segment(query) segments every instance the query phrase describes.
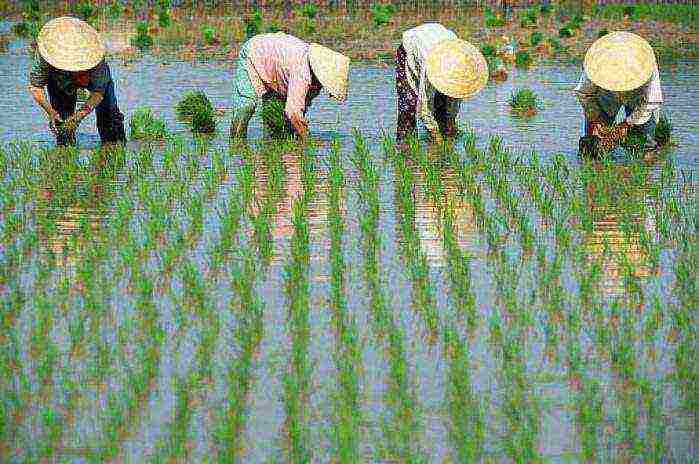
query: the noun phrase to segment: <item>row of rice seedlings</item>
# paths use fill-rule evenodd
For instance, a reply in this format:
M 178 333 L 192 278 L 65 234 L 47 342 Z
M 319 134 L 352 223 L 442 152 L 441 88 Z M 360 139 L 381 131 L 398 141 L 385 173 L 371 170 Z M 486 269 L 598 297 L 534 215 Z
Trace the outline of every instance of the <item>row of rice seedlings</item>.
M 386 296 L 384 285 L 380 279 L 381 271 L 379 264 L 381 245 L 381 239 L 378 232 L 380 207 L 379 200 L 379 173 L 370 158 L 370 153 L 365 140 L 355 131 L 355 153 L 353 161 L 359 173 L 359 192 L 361 203 L 360 223 L 362 247 L 364 258 L 364 278 L 369 291 L 372 326 L 377 345 L 383 345 L 389 364 L 388 383 L 384 396 L 387 409 L 386 417 L 380 418 L 385 442 L 382 458 L 395 459 L 404 462 L 418 462 L 425 459 L 419 447 L 419 437 L 422 427 L 420 406 L 414 390 L 412 374 L 407 359 L 405 334 L 403 330 L 396 322 L 394 313 Z
M 473 165 L 461 164 L 455 156 L 448 157 L 451 165 L 456 170 L 462 183 L 461 188 L 474 207 L 481 232 L 486 234 L 492 252 L 489 256 L 489 260 L 494 269 L 500 311 L 494 312 L 489 322 L 491 342 L 496 350 L 496 358 L 499 359 L 503 401 L 502 408 L 507 420 L 508 429 L 504 445 L 506 454 L 517 462 L 527 462 L 539 459 L 538 442 L 539 438 L 541 410 L 526 370 L 527 341 L 533 320 L 532 310 L 516 295 L 522 268 L 527 258 L 523 255 L 520 262 L 509 258 L 502 245 L 506 242 L 507 230 L 500 224 L 507 224 L 507 220 L 498 209 L 486 215 L 483 194 L 475 175 L 477 170 L 499 172 L 495 166 L 489 166 L 490 162 L 484 154 L 475 148 L 475 137 L 471 133 L 466 140 L 467 155 L 474 160 Z M 506 198 L 499 179 L 491 178 L 488 182 Z M 498 140 L 491 142 L 491 153 L 498 153 Z
M 461 336 L 459 327 L 450 317 L 444 317 L 441 321 L 445 352 L 449 363 L 446 405 L 450 415 L 449 435 L 457 462 L 473 462 L 482 458 L 484 451 L 485 430 L 483 405 L 474 393 L 471 383 L 471 368 L 469 348 L 466 337 Z M 415 150 L 420 152 L 418 161 L 422 167 L 428 180 L 426 187 L 428 195 L 441 212 L 438 217 L 447 258 L 447 263 L 450 275 L 452 298 L 456 307 L 456 316 L 466 319 L 466 325 L 471 335 L 478 325 L 475 298 L 471 289 L 469 256 L 460 249 L 455 236 L 453 204 L 442 200 L 442 194 L 445 190 L 441 180 L 441 171 L 437 162 L 431 161 L 424 150 Z M 459 164 L 457 151 L 448 148 L 444 154 L 450 164 Z
M 214 439 L 217 446 L 218 462 L 234 463 L 240 461 L 245 454 L 245 441 L 243 436 L 249 413 L 247 403 L 252 386 L 254 363 L 264 332 L 264 302 L 254 289 L 259 277 L 255 254 L 247 248 L 242 251 L 241 265 L 234 265 L 230 272 L 231 282 L 237 298 L 231 303 L 231 310 L 236 316 L 238 323 L 235 330 L 236 339 L 239 346 L 239 354 L 230 367 L 227 378 L 228 387 L 225 407 L 217 417 L 214 429 Z
M 413 173 L 407 166 L 405 157 L 395 149 L 395 145 L 385 139 L 384 144 L 384 155 L 393 161 L 395 176 L 395 194 L 399 224 L 401 233 L 401 247 L 404 259 L 407 266 L 412 283 L 412 306 L 416 313 L 420 314 L 426 327 L 426 335 L 429 343 L 434 345 L 438 340 L 440 322 L 433 291 L 431 287 L 429 275 L 429 268 L 425 254 L 421 251 L 419 236 L 415 227 L 415 201 L 413 197 L 414 179 Z M 413 155 L 419 150 L 419 146 L 413 139 L 412 148 Z
M 342 240 L 345 228 L 345 219 L 340 207 L 346 197 L 343 191 L 345 187 L 345 177 L 341 164 L 339 140 L 333 140 L 329 157 L 330 164 L 329 219 L 330 238 L 331 288 L 330 307 L 336 342 L 334 357 L 337 373 L 337 391 L 333 393 L 334 412 L 332 428 L 333 442 L 337 461 L 344 464 L 360 462 L 361 425 L 363 418 L 361 405 L 362 401 L 360 378 L 362 371 L 362 349 L 359 343 L 355 318 L 347 309 L 345 276 L 346 266 L 344 258 Z
M 32 283 L 25 286 L 23 275 L 34 262 L 32 258 L 39 242 L 38 232 L 30 225 L 32 197 L 36 190 L 33 186 L 33 153 L 30 144 L 21 144 L 2 151 L 3 175 L 12 174 L 7 182 L 3 181 L 2 198 L 3 210 L 1 215 L 4 225 L 0 245 L 3 261 L 0 266 L 0 290 L 3 294 L 0 321 L 0 371 L 4 380 L 0 382 L 0 458 L 11 456 L 16 451 L 28 459 L 27 443 L 23 443 L 18 433 L 30 410 L 38 397 L 31 385 L 31 377 L 25 370 L 22 353 L 23 349 L 22 336 L 19 332 L 17 324 L 22 317 L 23 310 L 34 294 L 44 294 L 50 273 L 50 260 L 45 268 L 39 264 L 40 270 Z M 56 368 L 57 353 L 54 345 L 47 341 L 46 343 L 30 336 L 30 364 L 44 383 L 51 384 Z M 53 319 L 50 315 L 52 309 L 42 305 L 43 312 L 35 318 L 30 316 L 30 320 L 38 320 L 34 332 L 51 329 Z M 44 394 L 50 389 L 42 388 Z
M 290 244 L 291 256 L 284 268 L 285 293 L 288 300 L 288 327 L 292 344 L 289 363 L 282 376 L 282 382 L 284 386 L 284 405 L 286 416 L 283 429 L 286 443 L 285 453 L 289 462 L 310 462 L 313 458 L 313 450 L 311 446 L 309 424 L 310 417 L 309 404 L 312 366 L 309 357 L 310 329 L 310 280 L 309 276 L 310 264 L 310 237 L 308 227 L 308 218 L 309 206 L 315 195 L 316 180 L 313 163 L 313 153 L 304 149 L 301 155 L 303 194 L 292 206 L 292 220 L 294 231 Z
M 696 411 L 699 406 L 699 371 L 697 333 L 697 322 L 696 309 L 699 305 L 696 277 L 699 264 L 699 244 L 697 240 L 696 227 L 697 196 L 693 186 L 687 198 L 682 201 L 680 208 L 681 220 L 678 234 L 678 254 L 675 262 L 674 271 L 676 282 L 674 292 L 677 303 L 671 306 L 671 319 L 672 323 L 671 332 L 677 343 L 675 352 L 676 382 L 683 395 L 685 408 L 689 411 Z

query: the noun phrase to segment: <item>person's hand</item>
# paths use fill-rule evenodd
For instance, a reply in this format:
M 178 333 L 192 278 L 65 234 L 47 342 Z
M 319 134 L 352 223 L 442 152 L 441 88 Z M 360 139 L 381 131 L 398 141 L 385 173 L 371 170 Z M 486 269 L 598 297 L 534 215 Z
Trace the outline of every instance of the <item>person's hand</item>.
M 52 109 L 47 114 L 50 131 L 55 135 L 57 134 L 59 126 L 63 123 L 63 121 L 59 113 L 56 110 Z
M 83 118 L 82 113 L 78 112 L 69 117 L 64 123 L 64 129 L 69 133 L 74 133 L 81 122 Z

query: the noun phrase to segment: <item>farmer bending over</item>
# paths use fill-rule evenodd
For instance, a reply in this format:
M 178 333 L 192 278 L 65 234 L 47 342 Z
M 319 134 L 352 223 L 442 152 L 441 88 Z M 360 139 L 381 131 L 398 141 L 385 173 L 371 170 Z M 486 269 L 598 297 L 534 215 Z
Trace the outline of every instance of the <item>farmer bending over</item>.
M 120 142 L 125 144 L 124 118 L 117 105 L 114 84 L 112 80 L 109 67 L 104 59 L 105 49 L 98 32 L 84 21 L 70 17 L 61 17 L 49 21 L 41 30 L 37 39 L 37 52 L 29 76 L 29 90 L 35 100 L 45 111 L 49 120 L 49 127 L 56 137 L 58 145 L 75 144 L 75 131 L 82 120 L 96 108 L 97 126 L 102 145 Z M 76 113 L 75 109 L 77 98 L 76 92 L 78 88 L 87 89 L 90 93 L 88 100 Z M 45 98 L 44 87 L 48 90 L 49 101 Z
M 434 142 L 440 143 L 444 136 L 450 137 L 456 135 L 456 120 L 460 106 L 460 100 L 476 94 L 484 87 L 488 79 L 488 72 L 486 60 L 478 49 L 468 42 L 458 39 L 455 33 L 436 23 L 429 23 L 407 30 L 403 35 L 402 42 L 396 52 L 397 126 L 397 140 L 401 145 L 409 135 L 416 131 L 416 113 L 420 117 Z
M 341 103 L 346 99 L 349 67 L 349 58 L 318 44 L 305 42 L 293 36 L 281 32 L 256 35 L 242 45 L 236 65 L 233 89 L 233 101 L 235 113 L 231 125 L 231 138 L 245 138 L 249 121 L 263 97 L 285 99 L 284 115 L 299 137 L 306 137 L 308 133 L 308 122 L 305 116 L 306 110 L 322 88 L 326 89 L 334 99 Z
M 659 74 L 653 49 L 644 39 L 635 34 L 627 32 L 612 32 L 596 40 L 588 50 L 584 62 L 584 70 L 575 91 L 584 111 L 585 123 L 585 136 L 581 141 L 581 152 L 585 141 L 595 144 L 593 140 L 602 141 L 606 138 L 621 141 L 630 129 L 646 136 L 645 150 L 657 149 L 657 143 L 654 138 L 654 130 L 659 117 L 659 110 L 663 101 Z M 625 112 L 625 120 L 614 126 L 616 115 L 622 106 Z

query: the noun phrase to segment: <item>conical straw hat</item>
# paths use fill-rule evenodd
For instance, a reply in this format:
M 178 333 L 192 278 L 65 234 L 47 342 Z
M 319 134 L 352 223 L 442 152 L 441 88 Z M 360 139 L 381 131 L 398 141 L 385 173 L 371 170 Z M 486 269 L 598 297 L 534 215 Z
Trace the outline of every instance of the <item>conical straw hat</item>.
M 105 55 L 105 47 L 101 40 L 98 32 L 84 21 L 71 17 L 59 17 L 45 24 L 39 33 L 37 40 L 37 47 L 40 54 L 51 66 L 64 71 L 83 71 L 91 69 L 98 65 Z
M 324 88 L 329 92 L 332 97 L 341 102 L 347 99 L 347 92 L 349 68 L 350 59 L 348 57 L 316 43 L 311 43 L 309 53 L 309 62 L 312 70 Z
M 484 88 L 488 80 L 488 69 L 486 60 L 480 51 L 471 43 L 458 39 L 451 39 L 440 42 L 429 51 L 426 61 L 426 71 L 429 82 L 440 92 L 449 97 L 461 99 L 474 95 Z
M 617 31 L 608 34 L 596 40 L 588 50 L 585 56 L 584 65 L 585 72 L 591 81 L 598 86 L 606 90 L 621 92 L 637 89 L 646 83 L 650 78 L 656 65 L 655 56 L 652 48 L 648 42 L 638 35 L 628 32 Z

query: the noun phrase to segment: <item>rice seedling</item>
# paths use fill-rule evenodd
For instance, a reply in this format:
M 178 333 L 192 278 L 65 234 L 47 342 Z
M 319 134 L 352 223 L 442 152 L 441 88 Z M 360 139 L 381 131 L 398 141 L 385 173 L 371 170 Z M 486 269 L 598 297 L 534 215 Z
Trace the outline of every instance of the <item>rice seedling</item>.
M 532 89 L 526 88 L 522 88 L 512 92 L 509 103 L 511 110 L 515 115 L 525 117 L 532 117 L 537 113 L 539 105 L 538 102 L 538 98 L 536 94 Z
M 559 37 L 564 38 L 570 38 L 574 36 L 575 35 L 574 30 L 574 28 L 569 25 L 567 25 L 559 29 Z
M 216 127 L 217 125 L 213 109 L 208 107 L 198 107 L 194 114 L 193 114 L 191 122 L 192 132 L 198 134 L 210 134 L 216 132 Z
M 292 134 L 294 134 L 294 130 L 284 111 L 284 102 L 276 98 L 272 98 L 264 101 L 262 105 L 261 116 L 267 132 L 272 139 L 282 139 L 287 138 Z
M 120 1 L 116 0 L 105 6 L 105 12 L 107 17 L 112 20 L 118 20 L 122 18 L 125 12 L 125 7 Z
M 217 30 L 213 26 L 209 25 L 202 26 L 200 31 L 204 44 L 210 46 L 219 44 L 221 42 L 218 38 Z
M 135 110 L 129 122 L 130 137 L 135 140 L 145 140 L 150 141 L 157 140 L 161 140 L 167 137 L 168 133 L 166 126 L 165 121 L 155 116 L 150 108 L 143 107 Z
M 377 28 L 381 27 L 390 23 L 395 12 L 395 7 L 391 4 L 380 4 L 376 3 L 372 5 L 371 12 L 371 16 L 373 24 Z
M 504 26 L 506 21 L 504 17 L 499 13 L 494 13 L 490 8 L 486 8 L 484 17 L 485 19 L 485 26 L 489 28 L 495 28 Z
M 81 19 L 93 25 L 93 22 L 96 18 L 97 14 L 97 10 L 91 3 L 87 1 L 77 3 L 74 7 L 75 14 Z
M 496 46 L 492 44 L 488 43 L 486 43 L 480 46 L 483 55 L 487 58 L 490 57 L 494 57 L 496 54 Z
M 533 60 L 529 52 L 522 50 L 516 52 L 515 57 L 515 63 L 517 67 L 522 68 L 527 68 L 531 66 Z
M 539 17 L 539 12 L 534 8 L 528 8 L 524 13 L 521 19 L 520 25 L 524 28 L 529 27 L 536 27 Z
M 655 128 L 654 133 L 654 137 L 656 141 L 660 146 L 664 146 L 668 144 L 672 141 L 672 137 L 671 137 L 673 129 L 672 119 L 668 113 L 662 113 Z
M 262 25 L 262 12 L 259 8 L 255 8 L 251 15 L 245 17 L 244 21 L 245 23 L 245 30 L 246 38 L 250 38 L 260 33 Z
M 154 43 L 153 37 L 150 34 L 150 29 L 149 22 L 141 21 L 136 24 L 136 34 L 131 40 L 131 45 L 136 48 L 142 51 L 152 48 Z
M 312 4 L 305 4 L 301 6 L 298 10 L 301 16 L 312 20 L 316 18 L 318 10 L 316 6 L 315 5 L 311 3 Z
M 535 31 L 530 34 L 529 38 L 529 42 L 532 47 L 536 47 L 537 46 L 543 42 L 544 36 L 540 31 Z

